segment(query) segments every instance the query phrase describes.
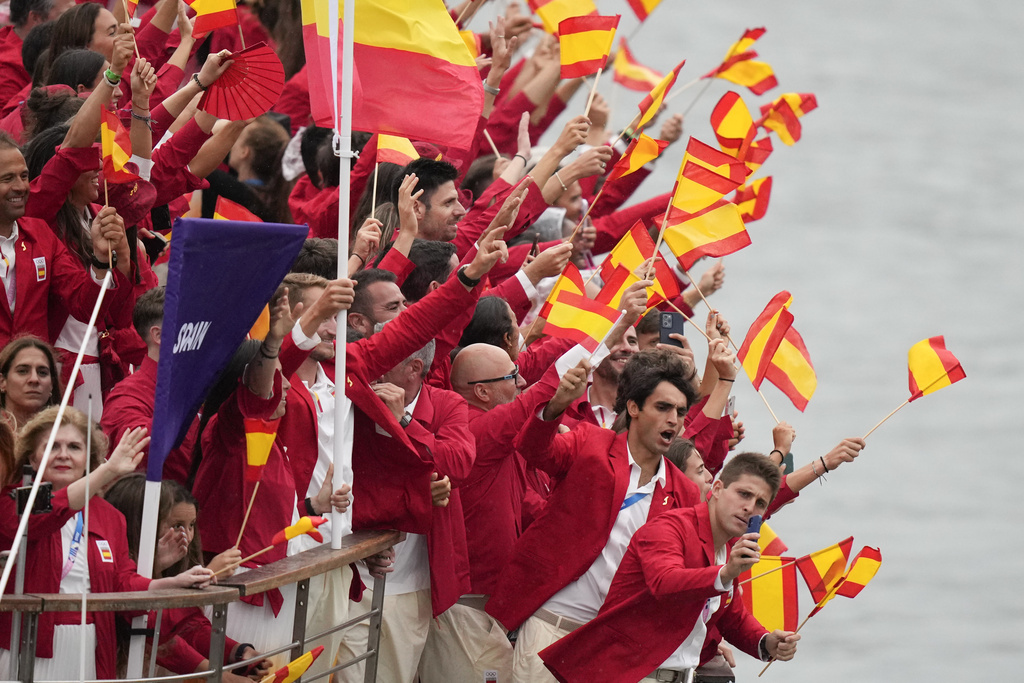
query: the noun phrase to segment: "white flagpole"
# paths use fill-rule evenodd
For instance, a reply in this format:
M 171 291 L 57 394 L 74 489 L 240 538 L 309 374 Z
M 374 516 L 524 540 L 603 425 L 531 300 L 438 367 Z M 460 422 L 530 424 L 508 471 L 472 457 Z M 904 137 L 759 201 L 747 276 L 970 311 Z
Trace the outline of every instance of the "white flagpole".
M 27 528 L 29 517 L 35 502 L 42 479 L 42 475 L 49 461 L 54 442 L 66 409 L 74 390 L 75 380 L 79 372 L 85 352 L 108 286 L 111 280 L 111 274 L 109 269 L 103 279 L 100 292 L 90 318 L 82 344 L 77 354 L 54 424 L 47 441 L 29 496 L 24 513 L 21 518 L 10 552 L 9 558 L 16 558 Z M 0 578 L 0 599 L 1 601 L 12 571 L 17 562 L 8 560 L 3 568 Z
M 85 503 L 83 512 L 84 518 L 83 534 L 79 546 L 83 553 L 82 559 L 84 563 L 85 575 L 89 576 L 88 553 L 89 549 L 89 505 L 90 501 L 89 470 L 89 463 L 91 463 L 92 431 L 93 427 L 92 420 L 92 393 L 88 397 L 86 445 Z M 86 648 L 87 636 L 86 632 L 87 612 L 87 593 L 83 589 L 81 603 L 81 630 L 79 661 L 80 672 L 79 677 L 80 683 L 84 683 L 85 679 L 86 655 Z
M 338 278 L 348 277 L 350 195 L 352 111 L 352 100 L 354 65 L 354 0 L 344 2 L 343 38 L 341 47 L 342 57 L 342 73 L 339 93 L 337 74 L 337 41 L 334 32 L 338 24 L 333 15 L 331 20 L 332 38 L 332 69 L 335 92 L 337 146 L 340 168 L 339 179 Z M 350 408 L 346 392 L 346 356 L 347 318 L 340 313 L 337 322 L 335 368 L 334 464 L 332 487 L 336 490 L 342 486 L 346 445 L 351 443 L 352 434 L 344 433 Z M 331 545 L 333 549 L 341 549 L 343 515 L 332 509 L 331 514 Z M 337 3 L 330 3 L 332 14 L 337 11 Z

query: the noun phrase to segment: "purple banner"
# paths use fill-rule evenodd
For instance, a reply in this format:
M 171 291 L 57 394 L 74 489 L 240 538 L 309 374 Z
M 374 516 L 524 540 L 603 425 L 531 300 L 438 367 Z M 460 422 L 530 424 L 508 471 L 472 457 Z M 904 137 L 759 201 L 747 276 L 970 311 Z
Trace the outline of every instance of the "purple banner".
M 174 225 L 167 283 L 154 415 L 147 474 L 148 481 L 161 481 L 164 462 L 169 452 L 182 441 L 201 403 L 293 263 L 308 233 L 305 226 L 201 219 L 178 219 Z

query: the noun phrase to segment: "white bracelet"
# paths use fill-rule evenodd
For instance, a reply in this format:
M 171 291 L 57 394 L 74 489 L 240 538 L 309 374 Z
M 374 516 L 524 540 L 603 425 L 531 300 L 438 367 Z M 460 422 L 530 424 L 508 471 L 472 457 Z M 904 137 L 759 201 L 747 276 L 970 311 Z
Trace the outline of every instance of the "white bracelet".
M 563 191 L 567 191 L 569 189 L 568 188 L 564 182 L 560 177 L 558 173 L 558 171 L 554 171 L 554 176 L 558 181 L 561 185 L 563 189 Z
M 482 83 L 484 91 L 489 94 L 496 96 L 500 93 L 500 88 L 490 86 L 485 79 Z

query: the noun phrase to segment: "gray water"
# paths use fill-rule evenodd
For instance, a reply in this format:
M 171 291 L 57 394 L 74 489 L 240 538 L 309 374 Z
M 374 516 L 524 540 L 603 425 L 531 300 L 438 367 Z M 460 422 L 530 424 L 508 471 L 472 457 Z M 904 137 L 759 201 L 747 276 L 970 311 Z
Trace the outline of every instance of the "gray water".
M 738 340 L 773 294 L 786 288 L 795 296 L 791 310 L 813 358 L 819 384 L 803 415 L 767 382 L 763 391 L 778 415 L 798 428 L 794 450 L 798 466 L 825 452 L 844 436 L 861 436 L 908 396 L 906 354 L 911 344 L 941 333 L 967 372 L 967 380 L 910 404 L 872 435 L 861 458 L 806 489 L 800 499 L 777 516 L 772 525 L 795 554 L 804 554 L 854 534 L 856 544 L 880 547 L 884 560 L 877 577 L 855 600 L 838 598 L 806 624 L 796 660 L 771 666 L 762 681 L 883 681 L 1024 680 L 1018 669 L 1024 649 L 1024 595 L 1016 588 L 1024 567 L 1019 512 L 1024 474 L 1021 445 L 1021 305 L 1024 301 L 1021 143 L 1024 133 L 1020 37 L 1024 32 L 1024 5 L 1016 2 L 931 0 L 838 2 L 664 1 L 631 43 L 638 59 L 665 72 L 685 57 L 680 86 L 713 68 L 746 28 L 765 26 L 769 31 L 754 47 L 774 67 L 780 86 L 761 97 L 716 80 L 688 115 L 685 132 L 713 144 L 707 116 L 722 93 L 735 88 L 752 109 L 783 92 L 814 92 L 820 107 L 803 118 L 803 139 L 792 148 L 779 144 L 762 171 L 775 177 L 768 215 L 750 228 L 753 245 L 726 259 L 727 281 L 712 301 L 732 323 Z M 740 381 L 735 389 L 749 448 L 769 451 L 772 419 L 750 386 Z M 637 200 L 670 190 L 684 149 L 681 143 L 672 148 L 637 194 Z M 614 121 L 623 126 L 634 114 L 641 94 L 612 89 L 606 76 L 600 90 L 617 104 Z M 602 13 L 622 13 L 621 32 L 631 32 L 636 20 L 623 0 L 597 0 Z M 737 680 L 754 681 L 761 665 L 740 653 Z M 669 111 L 682 111 L 701 86 L 680 95 Z M 801 588 L 801 619 L 813 605 Z M 569 107 L 582 112 L 582 94 Z

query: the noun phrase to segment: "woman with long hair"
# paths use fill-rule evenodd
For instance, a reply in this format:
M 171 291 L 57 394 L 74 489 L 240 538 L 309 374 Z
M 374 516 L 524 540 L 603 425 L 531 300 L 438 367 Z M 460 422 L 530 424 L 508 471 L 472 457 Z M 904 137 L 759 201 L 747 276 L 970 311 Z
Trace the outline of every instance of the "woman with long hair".
M 0 352 L 0 408 L 13 427 L 17 428 L 25 424 L 35 415 L 45 407 L 59 403 L 62 396 L 54 348 L 34 335 L 24 335 L 12 339 Z
M 90 501 L 88 535 L 84 529 L 83 509 L 89 497 L 94 496 L 118 478 L 135 470 L 150 439 L 143 428 L 128 431 L 106 461 L 107 441 L 101 430 L 79 411 L 67 408 L 58 426 L 58 407 L 49 407 L 27 423 L 19 433 L 16 451 L 17 472 L 26 463 L 39 470 L 51 431 L 57 427 L 50 458 L 39 476 L 53 487 L 52 511 L 29 515 L 24 590 L 28 593 L 93 593 L 206 586 L 214 579 L 211 571 L 197 566 L 175 577 L 151 580 L 138 575 L 128 552 L 124 517 L 100 497 Z M 114 679 L 116 671 L 114 612 L 91 612 L 82 626 L 79 613 L 56 612 L 40 615 L 35 656 L 35 674 L 39 679 L 62 680 L 78 678 L 81 641 L 85 629 L 86 678 Z M 11 548 L 20 521 L 10 486 L 0 496 L 0 547 Z M 11 620 L 7 613 L 0 615 L 0 661 L 0 671 L 8 667 Z M 87 434 L 92 440 L 87 451 Z

